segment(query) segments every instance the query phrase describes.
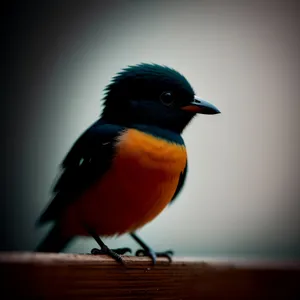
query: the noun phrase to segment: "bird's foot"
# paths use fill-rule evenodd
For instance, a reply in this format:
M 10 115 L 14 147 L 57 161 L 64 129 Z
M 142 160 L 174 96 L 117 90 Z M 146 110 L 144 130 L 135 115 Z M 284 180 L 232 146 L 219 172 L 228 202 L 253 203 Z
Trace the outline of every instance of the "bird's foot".
M 127 247 L 114 249 L 110 249 L 107 247 L 108 250 L 112 251 L 117 254 L 122 255 L 126 254 L 127 252 L 132 253 L 132 250 L 131 249 Z M 107 254 L 106 250 L 94 248 L 91 250 L 91 254 L 97 255 L 106 254 Z
M 156 263 L 157 257 L 165 257 L 169 260 L 170 264 L 172 262 L 172 258 L 170 257 L 175 253 L 171 250 L 169 250 L 162 252 L 156 252 L 152 249 L 150 248 L 146 248 L 148 249 L 140 249 L 136 251 L 136 256 L 147 256 L 151 258 L 154 266 Z
M 107 255 L 111 257 L 121 264 L 124 264 L 124 262 L 121 256 L 119 255 L 123 255 L 128 252 L 130 253 L 132 252 L 130 248 L 109 249 L 106 245 L 102 247 L 102 249 L 93 248 L 91 251 L 91 254 L 94 255 Z

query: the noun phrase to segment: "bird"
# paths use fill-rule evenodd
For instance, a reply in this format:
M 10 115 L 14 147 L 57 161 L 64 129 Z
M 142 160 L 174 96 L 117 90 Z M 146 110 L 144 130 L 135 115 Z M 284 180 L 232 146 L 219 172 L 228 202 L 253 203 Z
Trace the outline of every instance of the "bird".
M 179 72 L 169 66 L 152 63 L 139 63 L 126 66 L 114 76 L 104 89 L 103 106 L 102 112 L 96 121 L 89 126 L 76 140 L 60 164 L 60 173 L 52 188 L 50 202 L 35 222 L 38 227 L 52 221 L 53 226 L 36 248 L 35 252 L 61 252 L 76 236 L 89 236 L 94 238 L 100 248 L 91 249 L 91 254 L 108 255 L 120 263 L 124 263 L 122 256 L 132 250 L 129 248 L 111 249 L 103 242 L 102 238 L 129 234 L 141 247 L 135 254 L 150 257 L 154 265 L 158 257 L 165 256 L 171 261 L 172 251 L 156 252 L 135 232 L 155 218 L 178 197 L 186 181 L 188 166 L 187 150 L 182 135 L 183 131 L 197 114 L 213 115 L 221 113 L 216 106 L 198 97 L 188 80 Z

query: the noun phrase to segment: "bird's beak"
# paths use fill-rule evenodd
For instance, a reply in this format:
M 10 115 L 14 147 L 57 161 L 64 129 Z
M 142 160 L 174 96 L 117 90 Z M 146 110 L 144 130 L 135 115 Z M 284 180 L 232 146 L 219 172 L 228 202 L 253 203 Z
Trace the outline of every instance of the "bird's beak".
M 195 113 L 206 114 L 217 114 L 221 112 L 212 104 L 208 102 L 203 100 L 196 96 L 194 96 L 194 98 L 192 102 L 191 102 L 187 105 L 182 107 L 181 109 L 187 111 Z

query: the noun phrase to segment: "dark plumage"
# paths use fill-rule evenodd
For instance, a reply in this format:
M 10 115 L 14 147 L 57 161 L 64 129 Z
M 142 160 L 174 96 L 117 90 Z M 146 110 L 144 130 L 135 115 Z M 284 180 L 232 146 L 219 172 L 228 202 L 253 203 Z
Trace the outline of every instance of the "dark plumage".
M 102 118 L 118 124 L 124 124 L 129 125 L 133 123 L 153 125 L 180 133 L 191 119 L 193 115 L 179 109 L 182 105 L 187 104 L 193 100 L 194 92 L 191 86 L 184 76 L 172 69 L 165 66 L 161 66 L 154 64 L 142 64 L 135 66 L 130 66 L 119 73 L 106 88 L 106 96 L 104 100 L 105 107 L 102 114 Z M 161 98 L 162 93 L 172 91 L 173 102 L 171 106 L 175 109 L 170 112 L 170 107 L 161 105 Z

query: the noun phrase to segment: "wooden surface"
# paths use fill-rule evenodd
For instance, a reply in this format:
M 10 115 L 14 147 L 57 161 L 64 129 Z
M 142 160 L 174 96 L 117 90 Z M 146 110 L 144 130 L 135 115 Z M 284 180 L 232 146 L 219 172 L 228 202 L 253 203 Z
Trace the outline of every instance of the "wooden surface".
M 218 259 L 193 259 L 175 258 L 173 263 L 169 264 L 166 259 L 159 259 L 157 265 L 153 267 L 148 258 L 125 257 L 126 267 L 119 265 L 109 257 L 101 256 L 66 254 L 20 253 L 0 253 L 1 295 L 7 295 L 3 299 L 11 299 L 17 297 L 21 299 L 108 299 L 208 299 L 282 299 L 287 300 L 300 299 L 300 262 L 252 261 Z

